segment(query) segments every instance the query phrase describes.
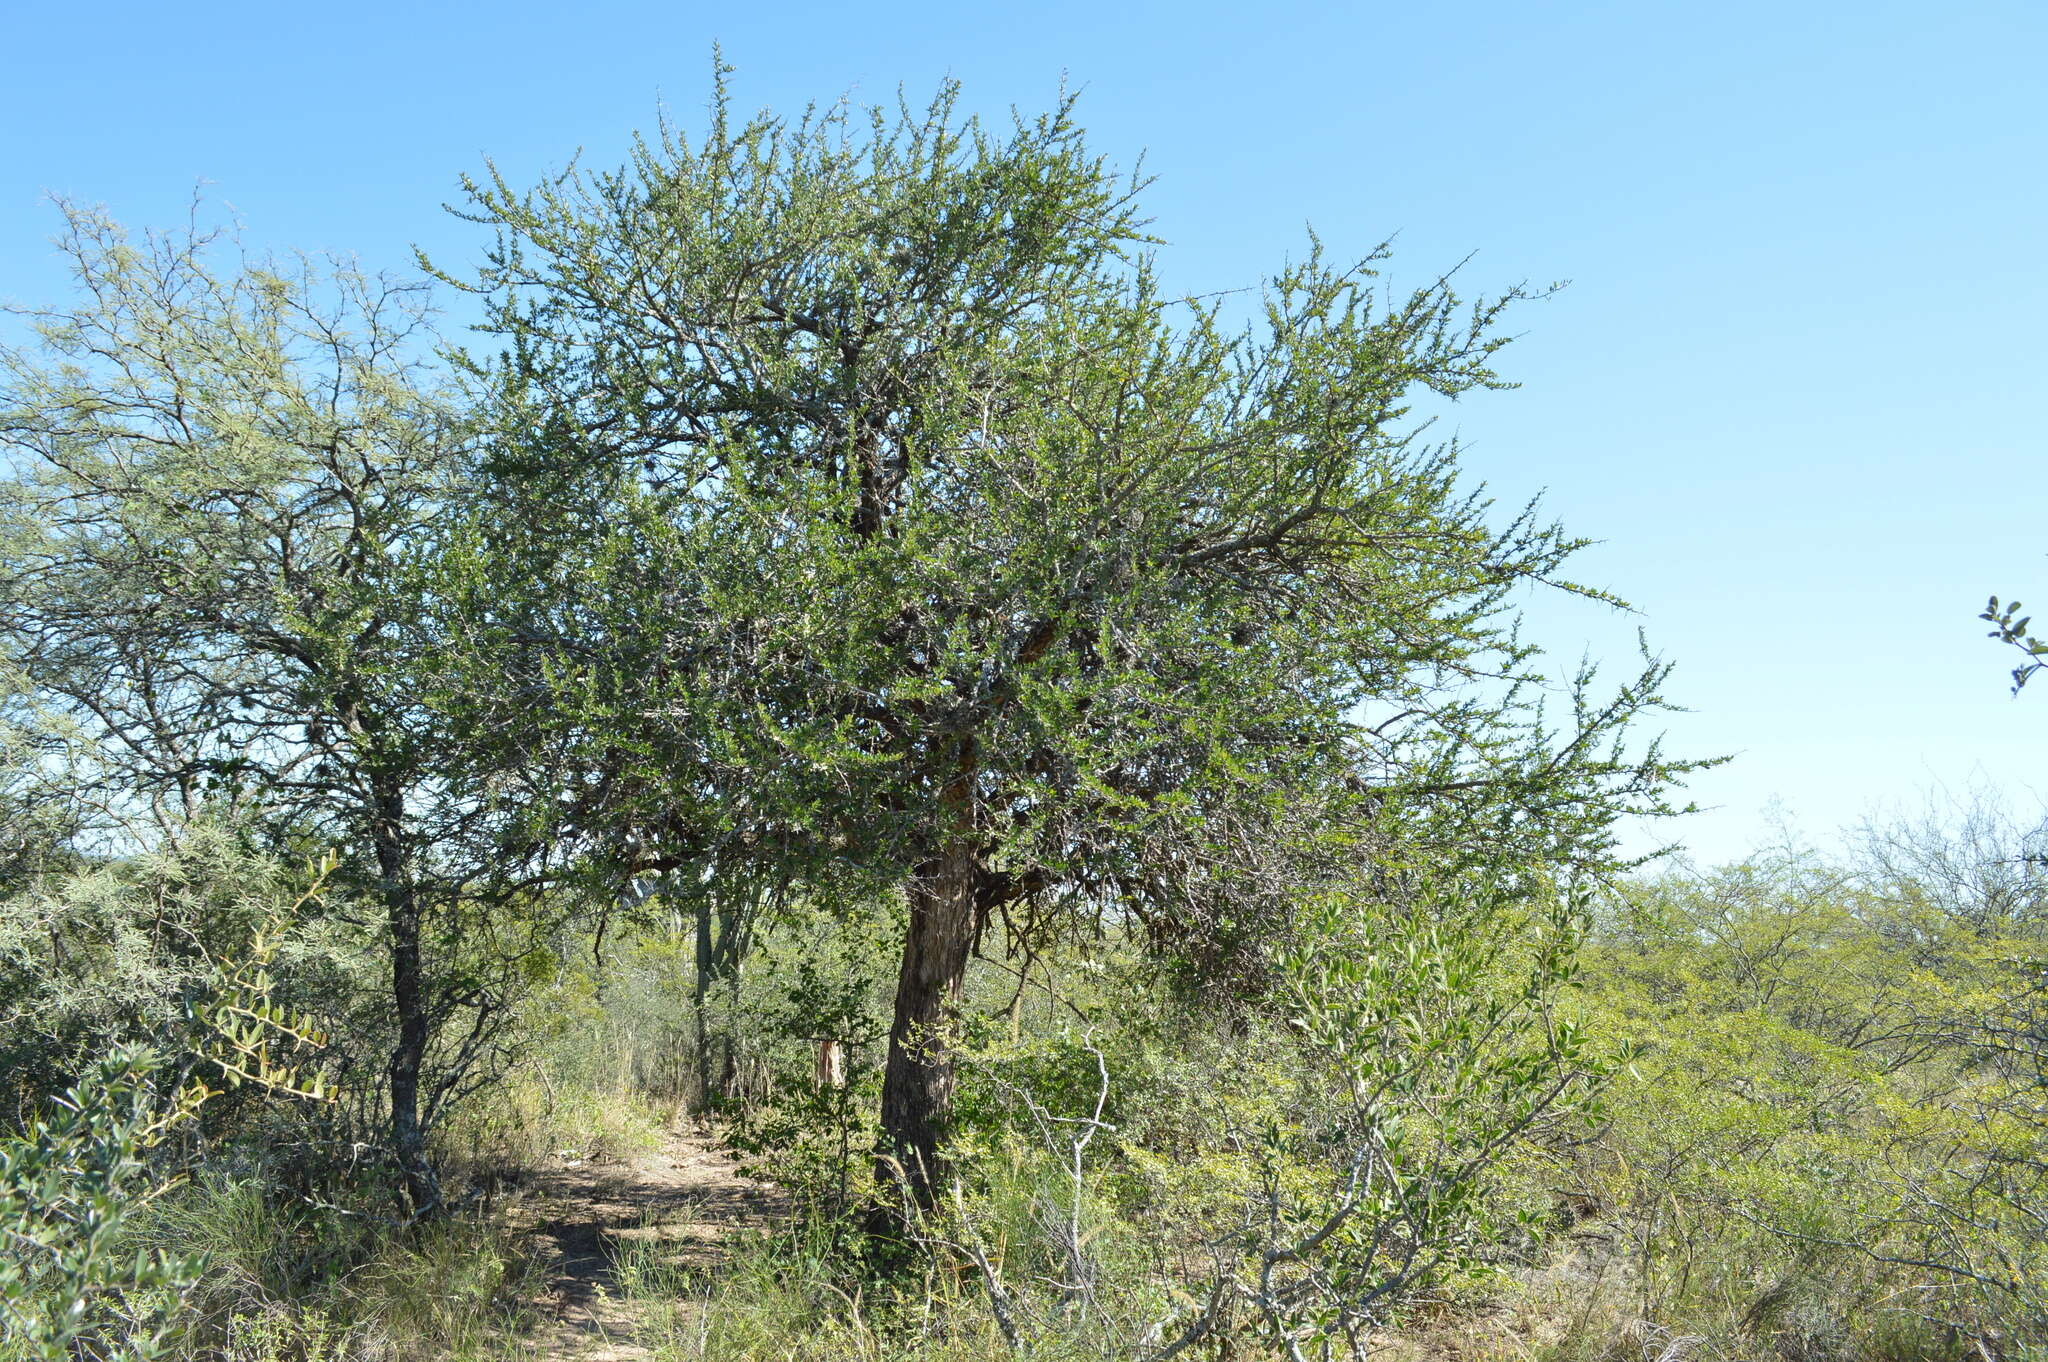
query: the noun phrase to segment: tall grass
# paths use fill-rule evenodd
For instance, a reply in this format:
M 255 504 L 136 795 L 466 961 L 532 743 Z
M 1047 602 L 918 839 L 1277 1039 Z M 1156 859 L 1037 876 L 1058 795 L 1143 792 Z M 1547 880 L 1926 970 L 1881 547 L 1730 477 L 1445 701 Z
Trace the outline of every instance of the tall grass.
M 529 1319 L 538 1266 L 501 1219 L 472 1212 L 401 1230 L 371 1213 L 342 1206 L 283 1203 L 255 1180 L 201 1177 L 159 1199 L 135 1224 L 137 1245 L 177 1245 L 202 1257 L 206 1268 L 182 1301 L 189 1314 L 191 1356 L 222 1362 L 386 1362 L 425 1357 L 465 1359 L 515 1355 L 514 1340 Z

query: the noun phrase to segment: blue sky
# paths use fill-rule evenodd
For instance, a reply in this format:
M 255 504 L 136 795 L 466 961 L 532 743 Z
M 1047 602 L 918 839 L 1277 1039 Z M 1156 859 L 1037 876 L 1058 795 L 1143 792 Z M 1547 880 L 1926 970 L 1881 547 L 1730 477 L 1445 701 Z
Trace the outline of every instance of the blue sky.
M 413 244 L 457 265 L 482 245 L 476 230 L 439 212 L 486 154 L 520 182 L 576 152 L 604 165 L 665 105 L 687 126 L 703 108 L 713 41 L 723 42 L 743 107 L 926 93 L 952 75 L 975 108 L 1037 110 L 1074 83 L 1095 145 L 1126 165 L 1145 151 L 1167 278 L 1193 292 L 1252 283 L 1316 231 L 1340 255 L 1396 237 L 1395 281 L 1419 279 L 1471 254 L 1463 278 L 1473 291 L 1570 279 L 1568 290 L 1522 310 L 1504 365 L 1522 389 L 1471 400 L 1446 415 L 1469 446 L 1468 467 L 1510 504 L 1537 493 L 1566 526 L 1595 540 L 1578 573 L 1637 605 L 1631 617 L 1557 600 L 1532 606 L 1533 631 L 1570 659 L 1584 649 L 1626 665 L 1638 625 L 1679 667 L 1667 694 L 1691 710 L 1667 725 L 1675 751 L 1738 754 L 1691 790 L 1711 811 L 1668 829 L 1706 860 L 1738 856 L 1762 838 L 1773 801 L 1818 840 L 1885 804 L 1916 804 L 1930 788 L 1992 784 L 2029 809 L 2048 796 L 2048 685 L 2011 700 L 2004 657 L 1972 617 L 1990 591 L 2048 600 L 2048 444 L 2041 418 L 2048 309 L 2048 4 L 2007 3 L 1244 5 L 1056 3 L 1006 9 L 944 5 L 396 4 L 342 8 L 238 4 L 9 7 L 0 40 L 15 56 L 0 96 L 0 297 L 45 301 L 60 292 L 47 192 L 101 202 L 134 225 L 177 222 L 197 183 L 240 213 L 255 244 L 353 251 L 371 265 L 405 268 Z

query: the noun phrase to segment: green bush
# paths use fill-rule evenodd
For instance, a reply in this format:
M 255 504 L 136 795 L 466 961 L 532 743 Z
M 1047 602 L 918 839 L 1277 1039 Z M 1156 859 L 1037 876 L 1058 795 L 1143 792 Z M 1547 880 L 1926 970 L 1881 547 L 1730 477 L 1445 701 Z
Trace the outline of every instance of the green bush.
M 0 1236 L 8 1251 L 0 1255 L 0 1314 L 12 1358 L 75 1362 L 137 1362 L 173 1356 L 182 1331 L 180 1295 L 197 1281 L 204 1260 L 173 1248 L 134 1248 L 125 1234 L 137 1207 L 165 1190 L 165 1176 L 151 1165 L 147 1152 L 176 1117 L 190 1110 L 173 1097 L 168 1105 L 152 1083 L 160 1062 L 145 1049 L 124 1046 L 94 1066 L 19 1136 L 0 1138 Z
M 1796 1360 L 2022 1354 L 2048 1345 L 2042 1284 L 2048 1246 L 2048 1189 L 2040 1172 L 2048 1138 L 2041 1116 L 2043 1035 L 2036 1013 L 2040 921 L 2009 868 L 1979 868 L 1891 841 L 1874 867 L 1829 862 L 1809 853 L 1773 853 L 1705 875 L 1673 875 L 1624 887 L 1607 905 L 1588 959 L 1588 1023 L 1599 1035 L 1633 1040 L 1640 1052 L 1610 1096 L 1610 1123 L 1598 1140 L 1568 1151 L 1569 1216 L 1612 1238 L 1620 1316 L 1736 1351 L 1766 1346 Z M 1924 884 L 1896 873 L 1904 862 L 1947 865 L 1940 883 Z

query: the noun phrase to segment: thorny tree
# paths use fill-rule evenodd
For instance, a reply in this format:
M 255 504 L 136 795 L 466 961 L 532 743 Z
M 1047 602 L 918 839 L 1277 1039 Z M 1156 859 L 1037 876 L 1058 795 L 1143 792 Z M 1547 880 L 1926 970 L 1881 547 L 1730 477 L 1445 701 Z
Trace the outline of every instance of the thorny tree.
M 466 425 L 413 353 L 425 333 L 420 287 L 302 261 L 216 270 L 220 233 L 199 229 L 134 241 L 98 212 L 65 206 L 62 237 L 81 298 L 71 309 L 23 312 L 41 340 L 37 349 L 0 351 L 0 444 L 9 459 L 1 491 L 0 630 L 33 695 L 68 714 L 86 743 L 67 775 L 121 836 L 146 841 L 204 812 L 257 826 L 280 846 L 341 845 L 348 854 L 339 883 L 374 905 L 390 971 L 389 1121 L 392 1151 L 417 1214 L 431 1213 L 441 1198 L 425 1149 L 433 1116 L 473 1080 L 502 1015 L 503 990 L 474 921 L 457 926 L 465 888 L 478 874 L 461 856 L 483 807 L 455 795 L 440 774 L 446 755 L 420 705 L 407 562 L 446 499 Z
M 1501 299 L 1467 308 L 1443 280 L 1406 294 L 1381 291 L 1372 262 L 1339 268 L 1316 250 L 1266 283 L 1249 326 L 1227 321 L 1225 304 L 1173 298 L 1157 282 L 1132 181 L 1087 152 L 1070 103 L 996 131 L 960 114 L 950 88 L 930 107 L 735 119 L 722 86 L 701 142 L 668 127 L 616 173 L 569 172 L 527 192 L 492 174 L 471 185 L 467 215 L 496 229 L 497 244 L 474 281 L 506 349 L 474 364 L 497 381 L 504 402 L 493 465 L 502 499 L 474 529 L 475 559 L 541 566 L 477 568 L 466 631 L 524 649 L 530 686 L 506 690 L 524 726 L 575 729 L 616 759 L 607 789 L 677 810 L 689 842 L 755 857 L 757 874 L 788 880 L 849 868 L 899 883 L 909 905 L 882 1100 L 883 1155 L 928 1200 L 954 1084 L 951 1015 L 982 930 L 1002 914 L 1012 939 L 1110 915 L 1198 971 L 1231 979 L 1278 929 L 1288 894 L 1261 870 L 1281 820 L 1380 825 L 1470 856 L 1578 866 L 1611 857 L 1610 822 L 1627 808 L 1659 809 L 1675 765 L 1618 743 L 1627 722 L 1656 703 L 1657 665 L 1607 699 L 1545 680 L 1507 613 L 1512 592 L 1556 577 L 1576 542 L 1525 513 L 1500 526 L 1406 403 L 1493 386 Z M 1543 690 L 1569 695 L 1570 717 L 1545 721 Z

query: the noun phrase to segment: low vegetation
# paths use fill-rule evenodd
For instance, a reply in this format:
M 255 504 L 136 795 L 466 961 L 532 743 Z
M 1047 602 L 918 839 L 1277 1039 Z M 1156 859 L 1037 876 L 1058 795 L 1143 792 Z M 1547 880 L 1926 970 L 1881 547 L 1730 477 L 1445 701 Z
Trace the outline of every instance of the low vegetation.
M 2043 880 L 2034 845 L 1979 811 L 1971 823 L 1894 828 L 1837 857 L 1781 849 L 1726 868 L 1638 877 L 1547 918 L 1471 901 L 1397 919 L 1332 902 L 1275 961 L 1274 997 L 1258 1012 L 1220 1013 L 1129 941 L 1105 940 L 1025 956 L 992 937 L 969 973 L 945 1193 L 927 1210 L 876 1179 L 877 1106 L 888 1024 L 887 950 L 901 903 L 862 927 L 795 900 L 764 913 L 744 967 L 698 995 L 687 922 L 650 897 L 629 920 L 567 933 L 534 961 L 507 1068 L 444 1123 L 434 1149 L 451 1207 L 431 1221 L 409 1221 L 375 1149 L 370 1047 L 359 1039 L 271 1037 L 303 1067 L 220 1092 L 208 1032 L 153 1021 L 142 984 L 177 968 L 185 932 L 120 944 L 132 921 L 53 917 L 112 867 L 47 872 L 9 902 L 10 941 L 9 1034 L 44 1054 L 13 1066 L 21 1126 L 1 1153 L 12 1256 L 0 1285 L 19 1356 L 264 1358 L 523 1355 L 543 1269 L 504 1211 L 525 1176 L 556 1158 L 616 1160 L 650 1147 L 681 1103 L 793 1197 L 790 1219 L 704 1267 L 622 1240 L 617 1278 L 656 1356 L 684 1358 L 1319 1356 L 1327 1346 L 1419 1358 L 2027 1358 L 2044 1345 Z M 347 975 L 325 949 L 275 947 L 266 984 L 277 998 Z M 225 917 L 257 876 L 193 856 L 178 889 Z M 165 862 L 123 869 L 121 901 L 141 915 L 166 904 Z M 45 1000 L 86 983 L 136 1004 L 79 1019 Z M 909 1208 L 894 1251 L 878 1254 L 870 1220 L 877 1203 Z M 323 900 L 306 898 L 276 942 L 319 942 Z M 30 1090 L 31 1076 L 77 1064 L 82 1078 L 52 1099 Z M 819 1081 L 820 1031 L 844 1047 L 844 1083 Z

